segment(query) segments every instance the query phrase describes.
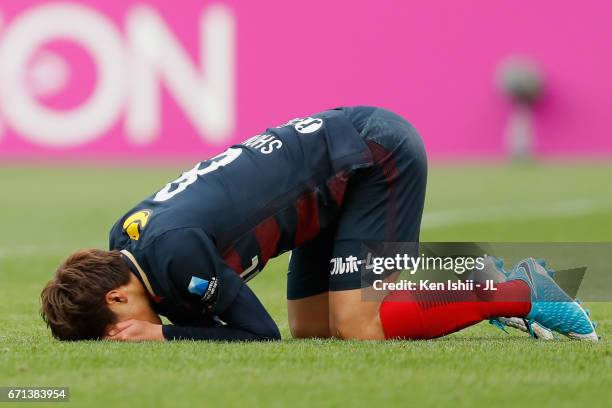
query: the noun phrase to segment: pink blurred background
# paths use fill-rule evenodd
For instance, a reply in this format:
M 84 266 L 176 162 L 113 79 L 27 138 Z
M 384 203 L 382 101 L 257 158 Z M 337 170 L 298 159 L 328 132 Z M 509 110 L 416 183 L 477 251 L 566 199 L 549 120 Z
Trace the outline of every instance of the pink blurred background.
M 544 94 L 534 113 L 535 150 L 539 157 L 612 157 L 612 2 L 591 0 L 575 2 L 512 0 L 356 1 L 352 0 L 266 1 L 233 0 L 219 1 L 183 0 L 179 2 L 116 0 L 68 2 L 4 0 L 0 2 L 0 157 L 4 159 L 33 158 L 203 158 L 272 126 L 334 106 L 362 104 L 383 106 L 402 114 L 421 131 L 431 158 L 504 158 L 506 151 L 503 134 L 512 108 L 494 82 L 496 68 L 506 56 L 523 55 L 539 63 L 545 80 Z

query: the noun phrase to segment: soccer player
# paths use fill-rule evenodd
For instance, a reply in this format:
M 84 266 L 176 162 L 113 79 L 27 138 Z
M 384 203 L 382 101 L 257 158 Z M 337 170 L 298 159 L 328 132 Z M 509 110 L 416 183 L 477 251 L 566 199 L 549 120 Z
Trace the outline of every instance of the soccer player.
M 443 291 L 432 296 L 406 292 L 378 293 L 376 298 L 365 300 L 364 294 L 371 290 L 356 268 L 345 269 L 341 262 L 353 259 L 362 251 L 364 242 L 418 242 L 425 194 L 427 167 L 423 143 L 414 128 L 400 116 L 378 107 L 337 108 L 271 128 L 192 168 L 128 211 L 110 230 L 110 250 L 83 250 L 69 256 L 42 292 L 42 313 L 54 336 L 62 340 L 107 339 L 126 341 L 198 339 L 207 340 L 274 340 L 281 337 L 274 322 L 245 282 L 257 275 L 269 259 L 291 249 L 287 288 L 290 329 L 294 337 L 336 337 L 345 339 L 428 338 L 442 336 L 485 319 L 501 316 L 526 318 L 562 333 L 595 334 L 589 319 L 578 315 L 580 308 L 572 301 L 557 302 L 561 313 L 541 305 L 548 299 L 554 281 L 536 272 L 531 264 L 514 270 L 491 294 L 472 292 L 459 296 Z M 159 315 L 165 316 L 174 324 L 162 325 Z M 384 277 L 393 281 L 396 274 Z

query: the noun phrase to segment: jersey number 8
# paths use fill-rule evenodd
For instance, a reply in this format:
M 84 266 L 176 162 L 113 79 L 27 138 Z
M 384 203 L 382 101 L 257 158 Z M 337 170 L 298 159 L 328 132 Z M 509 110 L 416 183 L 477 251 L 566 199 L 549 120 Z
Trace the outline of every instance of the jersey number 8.
M 216 170 L 232 162 L 242 154 L 242 148 L 229 148 L 224 152 L 208 160 L 196 164 L 194 168 L 184 173 L 177 179 L 169 183 L 154 196 L 154 201 L 160 202 L 168 200 L 186 189 L 190 185 L 196 181 L 198 176 L 201 176 Z

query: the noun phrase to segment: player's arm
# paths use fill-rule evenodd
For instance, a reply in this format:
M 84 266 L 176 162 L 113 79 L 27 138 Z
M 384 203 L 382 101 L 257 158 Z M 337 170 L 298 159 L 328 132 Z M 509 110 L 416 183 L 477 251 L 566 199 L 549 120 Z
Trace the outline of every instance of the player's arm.
M 169 325 L 163 325 L 163 337 L 168 340 L 183 340 L 187 339 L 196 340 L 237 341 L 247 341 L 280 340 L 280 333 L 275 323 L 259 300 L 246 284 L 242 283 L 233 301 L 219 316 L 224 324 L 209 327 Z
M 190 324 L 182 321 L 180 325 L 164 325 L 163 330 L 164 338 L 168 340 L 183 340 L 187 339 L 200 340 L 235 341 L 274 340 L 280 339 L 279 331 L 274 321 L 256 296 L 243 281 L 221 258 L 216 248 L 204 232 L 196 227 L 173 232 L 156 243 L 155 254 L 158 264 L 163 270 L 179 299 L 192 305 L 194 309 L 202 311 L 202 321 L 195 321 Z M 213 326 L 207 325 L 205 316 L 218 316 L 223 323 Z

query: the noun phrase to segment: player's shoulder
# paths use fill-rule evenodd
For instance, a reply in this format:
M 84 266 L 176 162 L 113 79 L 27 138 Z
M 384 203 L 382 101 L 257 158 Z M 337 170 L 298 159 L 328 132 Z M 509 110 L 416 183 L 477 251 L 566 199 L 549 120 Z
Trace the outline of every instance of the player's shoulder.
M 144 249 L 150 246 L 165 243 L 170 246 L 174 240 L 180 241 L 195 240 L 197 235 L 199 239 L 203 233 L 201 225 L 194 225 L 188 219 L 184 220 L 166 208 L 152 206 L 140 205 L 125 213 L 112 227 L 109 234 L 109 243 L 110 249 L 124 249 L 129 247 L 133 249 Z
M 109 243 L 110 249 L 123 249 L 134 244 L 142 244 L 140 246 L 152 236 L 151 220 L 153 215 L 153 210 L 140 205 L 131 209 L 118 219 L 111 228 L 109 235 Z
M 159 253 L 172 254 L 175 256 L 193 256 L 194 253 L 200 253 L 204 251 L 209 251 L 213 247 L 211 239 L 207 233 L 202 228 L 194 226 L 181 226 L 161 232 L 159 232 L 149 238 L 146 244 L 149 247 L 153 247 L 154 251 Z
M 177 227 L 163 232 L 147 235 L 145 239 L 132 240 L 115 249 L 129 251 L 146 271 L 156 277 L 160 281 L 167 280 L 166 276 L 171 275 L 178 270 L 190 270 L 194 265 L 209 266 L 209 260 L 218 257 L 218 252 L 212 240 L 200 227 Z

